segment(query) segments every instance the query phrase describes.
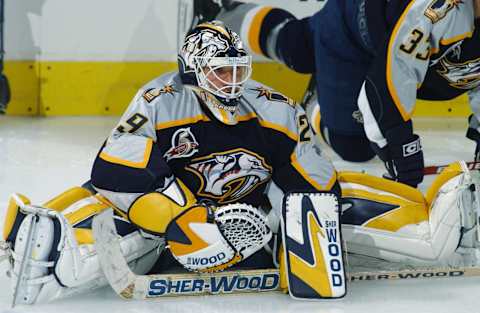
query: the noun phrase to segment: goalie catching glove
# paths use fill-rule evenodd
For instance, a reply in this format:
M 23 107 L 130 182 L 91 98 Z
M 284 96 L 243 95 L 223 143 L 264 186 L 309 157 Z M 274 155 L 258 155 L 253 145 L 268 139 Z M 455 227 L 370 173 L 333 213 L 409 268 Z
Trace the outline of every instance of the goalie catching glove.
M 137 198 L 129 208 L 128 215 L 130 221 L 141 229 L 144 236 L 148 237 L 166 239 L 173 257 L 188 270 L 202 272 L 220 271 L 241 261 L 262 248 L 270 239 L 272 235 L 265 222 L 265 216 L 261 211 L 247 204 L 237 203 L 215 208 L 198 203 L 193 193 L 178 179 L 173 179 L 163 190 L 147 193 Z
M 214 272 L 221 271 L 247 258 L 259 250 L 271 240 L 272 233 L 266 224 L 265 216 L 261 211 L 247 204 L 236 203 L 216 208 L 214 213 L 210 207 L 202 206 L 193 206 L 175 218 L 169 225 L 166 232 L 166 240 L 172 254 L 178 262 L 190 271 L 203 272 Z

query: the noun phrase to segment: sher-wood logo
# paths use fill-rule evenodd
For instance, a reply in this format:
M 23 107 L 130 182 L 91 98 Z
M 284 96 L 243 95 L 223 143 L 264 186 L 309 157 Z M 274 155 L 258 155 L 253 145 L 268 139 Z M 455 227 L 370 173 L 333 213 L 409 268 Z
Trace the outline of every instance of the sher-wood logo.
M 466 273 L 460 269 L 458 270 L 433 271 L 429 271 L 407 272 L 403 273 L 401 272 L 393 274 L 389 273 L 384 273 L 354 274 L 350 274 L 349 281 L 377 280 L 407 279 L 435 278 L 446 277 L 453 277 L 462 276 Z
M 279 272 L 263 273 L 249 275 L 231 274 L 224 274 L 208 278 L 174 279 L 159 279 L 151 281 L 149 285 L 148 294 L 149 298 L 173 295 L 201 294 L 204 293 L 215 294 L 250 291 L 272 291 L 279 288 Z

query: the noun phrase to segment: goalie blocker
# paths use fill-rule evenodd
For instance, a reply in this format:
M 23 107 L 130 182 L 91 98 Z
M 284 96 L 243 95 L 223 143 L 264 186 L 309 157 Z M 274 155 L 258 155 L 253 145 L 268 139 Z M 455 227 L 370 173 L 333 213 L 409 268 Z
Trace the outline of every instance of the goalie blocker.
M 341 242 L 339 202 L 335 194 L 331 193 L 288 193 L 284 199 L 282 214 L 282 229 L 288 287 L 289 292 L 292 297 L 298 299 L 309 299 L 342 298 L 346 293 L 346 280 Z

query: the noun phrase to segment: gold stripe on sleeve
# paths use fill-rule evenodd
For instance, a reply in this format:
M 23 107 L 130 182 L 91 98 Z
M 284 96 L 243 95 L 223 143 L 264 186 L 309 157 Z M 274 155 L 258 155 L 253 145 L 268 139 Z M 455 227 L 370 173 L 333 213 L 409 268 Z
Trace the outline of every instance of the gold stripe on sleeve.
M 292 165 L 296 170 L 307 182 L 318 190 L 321 191 L 330 190 L 333 186 L 335 183 L 337 179 L 337 175 L 335 171 L 334 171 L 327 184 L 324 186 L 321 185 L 312 178 L 301 165 L 298 161 L 294 151 L 291 156 L 291 163 Z
M 298 135 L 287 128 L 287 127 L 263 120 L 259 120 L 260 125 L 263 127 L 273 129 L 283 133 L 289 137 L 291 139 L 296 142 L 298 141 Z
M 453 43 L 457 42 L 464 39 L 472 37 L 473 33 L 471 32 L 466 32 L 468 33 L 460 34 L 451 38 L 444 38 L 440 40 L 440 43 L 443 45 L 449 45 Z
M 135 162 L 127 160 L 112 156 L 104 152 L 101 152 L 99 156 L 102 159 L 111 163 L 113 163 L 135 168 L 146 168 L 147 165 L 150 158 L 151 153 L 153 145 L 153 140 L 149 137 L 146 144 L 146 147 L 144 153 L 143 160 L 139 162 Z
M 260 119 L 258 119 L 258 122 L 262 127 L 272 129 L 281 132 L 294 141 L 297 142 L 299 137 L 296 133 L 290 130 L 286 127 L 275 123 Z M 237 116 L 236 119 L 238 122 L 242 122 L 257 118 L 259 117 L 253 112 L 252 112 L 245 115 Z
M 265 17 L 273 8 L 271 7 L 265 7 L 261 9 L 255 14 L 255 15 L 251 23 L 248 33 L 248 39 L 249 45 L 252 51 L 257 54 L 261 55 L 262 53 L 260 46 L 260 32 L 262 23 Z
M 394 43 L 399 30 L 404 20 L 410 9 L 415 2 L 416 1 L 412 0 L 408 5 L 397 22 L 394 28 L 388 44 L 387 57 L 386 73 L 387 79 L 387 86 L 390 94 L 392 98 L 404 121 L 410 120 L 410 115 L 405 110 L 399 98 L 392 79 L 392 69 L 391 71 L 392 63 L 392 59 L 394 55 L 393 50 Z
M 198 115 L 182 119 L 165 122 L 156 124 L 156 130 L 166 129 L 168 128 L 190 124 L 196 123 L 200 121 L 210 121 L 210 120 L 206 115 L 200 114 Z

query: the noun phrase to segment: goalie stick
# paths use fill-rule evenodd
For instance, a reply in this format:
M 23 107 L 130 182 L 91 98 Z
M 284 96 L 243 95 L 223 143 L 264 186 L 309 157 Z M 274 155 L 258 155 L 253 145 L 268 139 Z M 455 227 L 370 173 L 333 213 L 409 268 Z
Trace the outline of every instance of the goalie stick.
M 435 175 L 440 173 L 444 168 L 448 167 L 449 164 L 445 165 L 429 166 L 424 167 L 423 173 L 424 171 L 424 175 Z M 472 161 L 470 162 L 465 162 L 469 170 L 480 170 L 480 161 Z
M 435 175 L 440 174 L 442 170 L 449 166 L 451 164 L 447 164 L 445 165 L 436 165 L 428 166 L 424 167 L 423 172 L 424 175 Z M 480 170 L 480 161 L 471 161 L 469 162 L 465 162 L 467 168 L 472 171 L 475 170 Z M 389 173 L 383 173 L 382 177 L 387 179 L 391 179 L 391 177 Z
M 101 267 L 110 285 L 119 296 L 125 299 L 134 299 L 141 300 L 169 296 L 230 294 L 235 293 L 280 291 L 280 274 L 278 269 L 265 269 L 228 271 L 210 274 L 191 273 L 171 274 L 137 275 L 131 271 L 121 251 L 118 237 L 113 220 L 113 211 L 109 209 L 96 216 L 93 221 L 93 232 L 95 239 L 95 243 Z M 480 267 L 464 267 L 460 268 L 444 268 L 428 269 L 348 273 L 348 282 L 379 280 L 406 280 L 451 277 L 459 277 L 480 276 Z

